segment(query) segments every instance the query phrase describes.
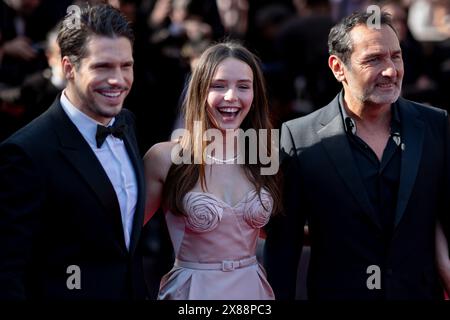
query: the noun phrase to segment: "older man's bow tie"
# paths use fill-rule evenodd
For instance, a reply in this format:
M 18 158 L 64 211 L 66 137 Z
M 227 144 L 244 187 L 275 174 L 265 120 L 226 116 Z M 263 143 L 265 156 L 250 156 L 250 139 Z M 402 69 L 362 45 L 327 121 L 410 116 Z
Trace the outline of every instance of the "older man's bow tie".
M 97 147 L 100 148 L 104 142 L 108 135 L 112 134 L 115 138 L 123 139 L 125 134 L 126 126 L 125 124 L 116 124 L 116 123 L 112 126 L 106 127 L 101 125 L 97 125 L 96 139 Z

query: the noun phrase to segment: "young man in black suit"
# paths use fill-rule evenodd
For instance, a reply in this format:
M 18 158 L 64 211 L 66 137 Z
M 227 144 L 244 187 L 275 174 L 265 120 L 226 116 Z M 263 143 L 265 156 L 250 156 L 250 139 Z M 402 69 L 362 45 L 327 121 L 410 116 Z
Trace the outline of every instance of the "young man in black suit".
M 397 299 L 433 299 L 442 297 L 435 261 L 435 226 L 438 218 L 448 214 L 449 184 L 449 132 L 448 117 L 445 111 L 423 105 L 400 98 L 403 75 L 402 54 L 397 35 L 388 16 L 382 13 L 379 26 L 369 13 L 356 13 L 344 19 L 331 30 L 329 36 L 329 66 L 335 77 L 343 85 L 343 89 L 329 105 L 307 116 L 287 122 L 282 127 L 281 140 L 282 166 L 285 173 L 285 215 L 273 220 L 268 230 L 265 250 L 268 276 L 278 299 L 294 298 L 298 260 L 302 249 L 303 227 L 307 218 L 309 226 L 311 250 L 307 284 L 309 299 L 357 299 L 374 300 Z
M 134 131 L 134 120 L 132 114 L 121 107 L 133 83 L 132 30 L 121 13 L 109 5 L 82 8 L 65 18 L 57 37 L 61 51 L 63 72 L 67 80 L 67 87 L 46 112 L 16 133 L 0 145 L 0 299 L 144 299 L 146 294 L 142 269 L 142 259 L 138 244 L 143 223 L 144 193 L 143 169 Z

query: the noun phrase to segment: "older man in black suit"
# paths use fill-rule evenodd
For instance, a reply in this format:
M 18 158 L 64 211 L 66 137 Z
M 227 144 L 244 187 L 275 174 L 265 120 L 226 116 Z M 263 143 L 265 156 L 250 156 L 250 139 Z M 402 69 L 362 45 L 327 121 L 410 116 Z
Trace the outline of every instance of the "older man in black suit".
M 294 298 L 298 260 L 302 247 L 303 226 L 307 218 L 309 224 L 311 252 L 307 283 L 309 299 L 434 299 L 442 296 L 435 264 L 435 227 L 438 216 L 448 215 L 449 149 L 449 129 L 447 112 L 399 98 L 403 75 L 402 54 L 396 32 L 386 14 L 380 14 L 380 25 L 369 13 L 356 13 L 344 19 L 329 31 L 329 66 L 335 77 L 343 86 L 343 91 L 327 106 L 305 117 L 289 121 L 282 126 L 281 142 L 282 166 L 285 171 L 285 215 L 273 220 L 268 230 L 265 250 L 268 275 L 277 298 Z
M 131 113 L 122 109 L 122 104 L 130 89 L 133 81 L 132 32 L 126 19 L 116 10 L 109 6 L 101 5 L 77 10 L 62 23 L 58 36 L 64 74 L 68 82 L 66 88 L 46 112 L 1 144 L 0 149 L 0 299 L 143 299 L 146 294 L 138 243 L 143 222 L 144 194 L 143 170 L 134 132 L 134 120 Z

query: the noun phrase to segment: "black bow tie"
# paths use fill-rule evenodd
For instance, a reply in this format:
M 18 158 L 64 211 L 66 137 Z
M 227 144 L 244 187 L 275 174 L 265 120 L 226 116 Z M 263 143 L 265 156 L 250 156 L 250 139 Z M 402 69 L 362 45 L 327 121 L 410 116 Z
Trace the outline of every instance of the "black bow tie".
M 106 127 L 101 125 L 97 125 L 97 129 L 96 136 L 97 147 L 100 148 L 104 142 L 108 135 L 112 134 L 115 138 L 123 139 L 125 134 L 126 126 L 125 124 L 117 124 L 117 122 L 112 126 Z

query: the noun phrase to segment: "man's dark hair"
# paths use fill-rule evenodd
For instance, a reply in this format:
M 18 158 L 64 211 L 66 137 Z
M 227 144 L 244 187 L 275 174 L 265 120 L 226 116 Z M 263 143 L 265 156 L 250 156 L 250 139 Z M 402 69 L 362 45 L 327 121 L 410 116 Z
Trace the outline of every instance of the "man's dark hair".
M 356 12 L 344 18 L 330 30 L 328 38 L 328 49 L 330 55 L 335 55 L 342 60 L 345 65 L 348 65 L 353 48 L 353 43 L 350 34 L 351 30 L 357 26 L 364 24 L 367 24 L 368 20 L 373 17 L 373 13 L 361 12 Z M 391 16 L 385 12 L 381 12 L 380 19 L 380 25 L 386 25 L 392 28 L 397 35 L 397 33 L 392 23 Z
M 93 35 L 113 38 L 124 37 L 130 40 L 133 45 L 134 39 L 133 30 L 125 17 L 120 11 L 109 5 L 102 4 L 102 5 L 79 7 L 79 11 L 73 11 L 66 16 L 60 24 L 57 40 L 61 50 L 61 57 L 68 56 L 73 64 L 78 67 L 80 62 L 87 54 L 87 43 Z

